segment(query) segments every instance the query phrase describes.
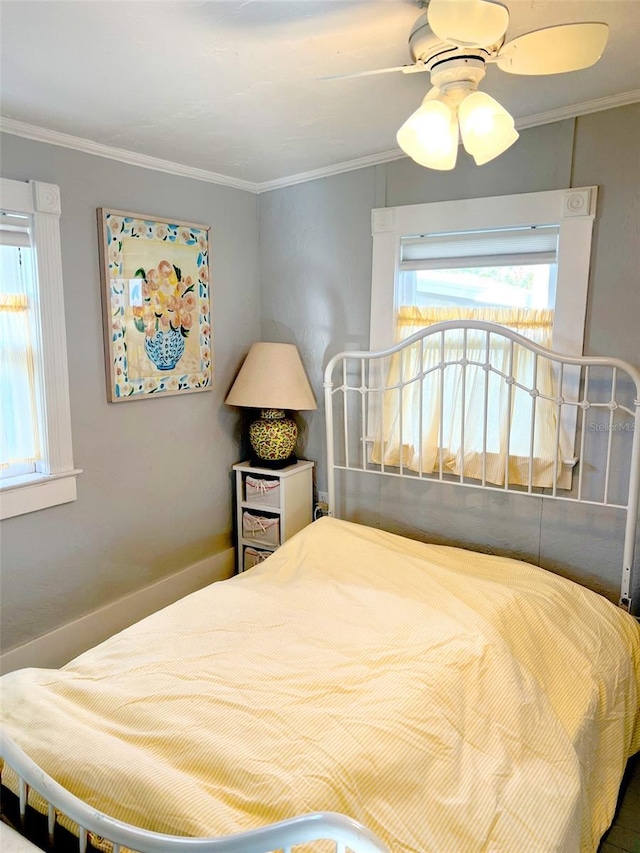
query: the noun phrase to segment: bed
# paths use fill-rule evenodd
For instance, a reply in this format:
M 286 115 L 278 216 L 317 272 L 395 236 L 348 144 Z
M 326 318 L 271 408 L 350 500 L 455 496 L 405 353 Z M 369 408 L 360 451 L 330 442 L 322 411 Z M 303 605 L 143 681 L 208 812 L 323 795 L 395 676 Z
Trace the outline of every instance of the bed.
M 631 613 L 639 457 L 640 374 L 630 365 L 608 359 L 574 359 L 541 351 L 535 355 L 568 365 L 552 404 L 576 407 L 580 467 L 602 470 L 605 481 L 599 502 L 576 473 L 570 490 L 518 487 L 516 499 L 590 502 L 626 515 L 619 603 L 527 562 L 414 540 L 333 517 L 319 519 L 250 571 L 199 591 L 118 634 L 57 671 L 27 669 L 2 677 L 4 786 L 18 795 L 22 814 L 31 808 L 47 815 L 51 834 L 58 823 L 79 835 L 81 851 L 90 843 L 102 850 L 174 851 L 198 848 L 205 853 L 268 853 L 273 850 L 431 853 L 535 851 L 539 853 L 593 853 L 610 822 L 627 759 L 640 749 L 640 629 Z M 372 363 L 449 332 L 432 328 L 384 354 L 346 353 L 332 359 L 325 374 L 329 487 L 332 512 L 345 501 L 344 474 L 403 477 L 453 482 L 442 469 L 409 471 L 385 463 L 385 432 L 375 448 L 373 394 L 398 393 L 417 380 L 411 375 L 386 385 Z M 636 429 L 610 429 L 605 461 L 589 460 L 581 413 L 594 406 L 613 418 L 632 419 Z M 534 346 L 499 328 L 481 325 L 470 331 L 506 337 L 509 346 Z M 603 397 L 600 373 L 613 370 L 612 384 Z M 492 489 L 463 473 L 457 484 Z

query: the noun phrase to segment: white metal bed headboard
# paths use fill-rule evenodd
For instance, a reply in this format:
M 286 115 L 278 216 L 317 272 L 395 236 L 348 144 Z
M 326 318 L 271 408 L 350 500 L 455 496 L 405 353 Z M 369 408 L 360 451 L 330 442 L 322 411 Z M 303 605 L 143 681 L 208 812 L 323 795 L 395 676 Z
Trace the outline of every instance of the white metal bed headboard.
M 375 352 L 340 352 L 329 361 L 324 373 L 329 515 L 336 513 L 336 471 L 352 471 L 461 485 L 469 487 L 612 508 L 626 513 L 620 605 L 631 611 L 632 575 L 637 530 L 640 483 L 640 369 L 617 358 L 571 356 L 548 350 L 505 327 L 486 322 L 465 320 L 439 323 L 426 328 L 386 350 Z M 422 470 L 422 415 L 424 382 L 433 373 L 443 388 L 445 370 L 460 370 L 461 411 L 465 411 L 466 376 L 469 368 L 484 370 L 484 416 L 481 460 L 482 476 L 476 480 L 464 474 L 464 468 L 455 476 L 445 473 L 442 462 L 442 426 L 439 443 L 439 465 L 431 471 Z M 493 372 L 508 386 L 508 424 L 506 435 L 511 435 L 512 395 L 518 388 L 532 397 L 527 486 L 512 486 L 505 471 L 504 485 L 492 485 L 486 480 L 488 386 Z M 397 464 L 385 463 L 385 436 L 382 413 L 384 395 L 397 394 L 401 443 L 403 434 L 403 400 L 406 389 L 418 383 L 420 444 L 418 469 L 408 470 L 401 451 Z M 534 440 L 540 407 L 538 397 L 555 407 L 556 434 L 553 485 L 544 491 L 533 485 Z M 559 494 L 558 477 L 562 464 L 559 439 L 562 417 L 567 414 L 574 420 L 577 476 L 566 493 Z M 514 350 L 520 346 L 534 354 L 533 378 L 529 386 L 513 375 Z M 587 411 L 601 419 L 602 432 L 608 433 L 605 458 L 587 439 Z M 556 393 L 552 396 L 540 392 L 537 379 L 539 359 L 547 359 L 553 370 Z M 491 351 L 497 341 L 508 350 L 508 369 L 505 373 L 491 363 Z M 404 357 L 396 355 L 413 347 L 419 348 L 418 367 L 409 375 L 403 375 Z M 462 357 L 447 359 L 447 336 L 455 333 L 461 341 Z M 394 357 L 399 358 L 399 379 L 389 381 L 385 362 Z M 436 346 L 439 360 L 425 369 L 425 348 Z M 371 446 L 376 442 L 381 449 L 377 462 L 372 459 Z M 460 440 L 464 459 L 465 425 L 462 417 Z M 482 358 L 478 358 L 478 332 L 484 339 Z M 439 420 L 443 423 L 444 394 L 440 393 Z M 614 486 L 621 498 L 612 497 L 612 473 L 618 474 Z M 584 471 L 590 472 L 591 488 L 586 493 Z M 592 473 L 600 476 L 601 484 L 594 486 Z M 505 455 L 507 467 L 510 459 L 508 440 Z M 339 400 L 343 416 L 335 416 Z M 470 332 L 475 340 L 472 346 L 469 342 Z

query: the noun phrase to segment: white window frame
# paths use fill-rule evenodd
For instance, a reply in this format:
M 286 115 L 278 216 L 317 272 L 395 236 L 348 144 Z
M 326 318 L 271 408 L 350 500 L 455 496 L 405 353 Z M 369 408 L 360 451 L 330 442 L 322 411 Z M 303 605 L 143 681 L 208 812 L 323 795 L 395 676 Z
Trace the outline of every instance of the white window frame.
M 582 357 L 585 326 L 593 228 L 596 212 L 598 186 L 579 188 L 372 209 L 372 235 L 373 239 L 370 332 L 370 351 L 385 350 L 395 344 L 398 282 L 400 267 L 402 238 L 414 235 L 551 225 L 559 226 L 557 257 L 557 278 L 552 347 L 555 352 Z M 564 429 L 571 442 L 575 438 L 577 419 L 576 407 L 565 407 L 563 414 Z M 377 395 L 370 395 L 369 422 L 375 424 L 379 415 L 377 408 Z M 577 461 L 575 457 L 563 459 L 564 474 L 562 488 L 570 487 L 565 476 Z M 578 378 L 566 369 L 564 389 L 570 389 Z
M 37 298 L 34 305 L 36 338 L 35 343 L 38 376 L 37 389 L 42 448 L 42 459 L 36 464 L 36 473 L 0 479 L 0 520 L 73 501 L 77 498 L 76 477 L 81 471 L 73 465 L 71 426 L 60 232 L 60 191 L 58 186 L 37 181 L 23 182 L 1 178 L 0 183 L 0 208 L 7 212 L 28 215 L 35 256 Z
M 549 225 L 559 225 L 558 252 L 558 272 L 552 349 L 570 355 L 582 356 L 584 335 L 593 225 L 595 218 L 598 188 L 593 186 L 576 189 L 550 191 L 373 209 L 372 214 L 372 233 L 373 239 L 370 350 L 379 350 L 394 345 L 396 309 L 395 299 L 400 269 L 400 245 L 402 237 L 424 233 L 438 233 Z

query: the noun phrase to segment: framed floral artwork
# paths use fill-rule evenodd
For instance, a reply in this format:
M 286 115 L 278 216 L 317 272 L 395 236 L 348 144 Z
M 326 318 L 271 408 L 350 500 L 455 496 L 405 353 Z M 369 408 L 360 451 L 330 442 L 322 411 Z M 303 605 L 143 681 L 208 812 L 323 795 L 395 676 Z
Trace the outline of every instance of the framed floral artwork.
M 112 403 L 155 396 L 210 390 L 212 386 L 212 343 L 210 306 L 209 227 L 139 214 L 98 208 L 98 217 L 106 371 L 108 398 Z

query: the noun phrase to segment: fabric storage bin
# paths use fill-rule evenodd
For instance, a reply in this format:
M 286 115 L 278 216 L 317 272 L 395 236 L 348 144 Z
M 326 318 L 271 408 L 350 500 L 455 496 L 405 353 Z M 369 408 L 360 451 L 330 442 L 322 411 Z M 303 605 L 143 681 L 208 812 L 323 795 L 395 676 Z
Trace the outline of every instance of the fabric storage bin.
M 263 504 L 266 506 L 280 507 L 280 480 L 263 478 L 247 475 L 245 479 L 245 500 L 250 503 Z
M 274 552 L 270 551 L 260 550 L 247 545 L 244 549 L 243 558 L 243 570 L 246 571 L 263 562 Z
M 276 516 L 272 516 L 268 517 L 257 515 L 248 511 L 244 511 L 242 517 L 242 534 L 244 539 L 251 539 L 277 547 L 280 543 L 280 519 Z

